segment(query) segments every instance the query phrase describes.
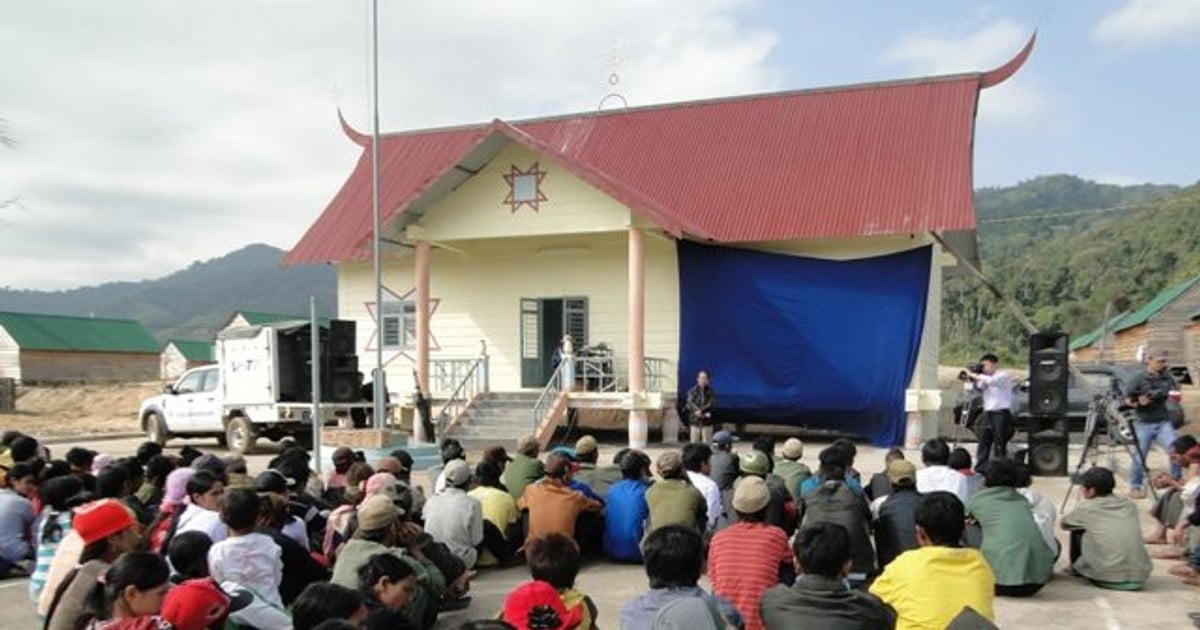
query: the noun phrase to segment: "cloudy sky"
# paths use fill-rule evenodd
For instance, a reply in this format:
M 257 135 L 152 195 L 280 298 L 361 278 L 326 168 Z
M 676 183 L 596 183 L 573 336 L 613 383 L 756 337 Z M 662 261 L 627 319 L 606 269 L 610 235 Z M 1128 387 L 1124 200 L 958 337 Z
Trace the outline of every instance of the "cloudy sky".
M 1191 183 L 1200 178 L 1197 64 L 1200 60 L 1200 0 L 1147 0 L 946 2 L 939 0 L 857 3 L 777 0 L 448 0 L 380 1 L 381 127 L 386 131 L 596 109 L 603 95 L 615 89 L 630 105 L 993 68 L 1009 59 L 1036 28 L 1039 46 L 1022 73 L 982 97 L 976 148 L 976 184 L 1006 186 L 1043 173 L 1067 172 L 1105 181 Z M 0 150 L 0 200 L 19 196 L 20 205 L 0 211 L 0 287 L 55 288 L 155 277 L 256 241 L 289 248 L 325 205 L 356 161 L 357 149 L 342 134 L 335 119 L 338 107 L 358 129 L 369 130 L 369 3 L 365 0 L 253 0 L 201 2 L 41 0 L 0 5 L 0 117 L 17 147 Z

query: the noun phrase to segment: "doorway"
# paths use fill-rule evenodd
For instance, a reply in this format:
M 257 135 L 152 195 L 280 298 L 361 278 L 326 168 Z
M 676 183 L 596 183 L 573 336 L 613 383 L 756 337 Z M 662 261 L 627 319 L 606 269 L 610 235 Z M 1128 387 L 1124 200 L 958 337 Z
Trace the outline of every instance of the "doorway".
M 545 386 L 557 367 L 559 361 L 558 354 L 561 340 L 565 334 L 570 334 L 577 352 L 587 345 L 588 327 L 588 305 L 586 297 L 555 297 L 551 298 L 522 298 L 520 302 L 521 386 L 525 388 L 541 388 Z

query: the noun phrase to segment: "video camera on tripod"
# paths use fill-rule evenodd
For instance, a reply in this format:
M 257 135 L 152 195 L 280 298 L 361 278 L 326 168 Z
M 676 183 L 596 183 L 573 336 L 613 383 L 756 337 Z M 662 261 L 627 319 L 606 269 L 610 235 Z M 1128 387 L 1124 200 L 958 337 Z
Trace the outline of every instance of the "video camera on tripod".
M 1119 446 L 1127 453 L 1131 461 L 1131 465 L 1142 466 L 1144 474 L 1149 477 L 1145 462 L 1135 455 L 1138 448 L 1137 439 L 1132 426 L 1133 419 L 1129 412 L 1130 408 L 1118 389 L 1114 385 L 1112 389 L 1095 393 L 1089 405 L 1085 421 L 1084 446 L 1075 470 L 1070 476 L 1071 484 L 1064 496 L 1060 511 L 1065 511 L 1074 487 L 1080 483 L 1080 479 L 1088 464 L 1089 457 L 1096 457 L 1097 438 L 1101 427 L 1101 418 L 1110 447 Z M 1151 495 L 1157 500 L 1157 495 L 1151 483 L 1150 489 Z M 1116 468 L 1111 463 L 1109 468 Z

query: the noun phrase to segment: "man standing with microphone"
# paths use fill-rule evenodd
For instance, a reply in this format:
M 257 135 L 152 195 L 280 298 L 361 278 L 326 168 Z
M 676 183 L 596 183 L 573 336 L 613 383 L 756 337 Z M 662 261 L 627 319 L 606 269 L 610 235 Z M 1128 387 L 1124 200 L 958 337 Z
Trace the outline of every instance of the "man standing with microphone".
M 976 457 L 976 471 L 983 471 L 992 456 L 994 445 L 995 456 L 999 458 L 1008 458 L 1007 445 L 1013 432 L 1012 399 L 1012 380 L 1008 372 L 999 368 L 999 359 L 994 353 L 987 353 L 981 357 L 981 373 L 967 372 L 968 377 L 973 381 L 976 388 L 982 391 L 984 416 L 982 420 Z
M 711 444 L 713 435 L 713 425 L 712 410 L 715 405 L 715 394 L 710 384 L 710 375 L 706 369 L 700 369 L 697 374 L 696 385 L 690 389 L 687 395 L 685 411 L 689 422 L 689 435 L 691 443 Z

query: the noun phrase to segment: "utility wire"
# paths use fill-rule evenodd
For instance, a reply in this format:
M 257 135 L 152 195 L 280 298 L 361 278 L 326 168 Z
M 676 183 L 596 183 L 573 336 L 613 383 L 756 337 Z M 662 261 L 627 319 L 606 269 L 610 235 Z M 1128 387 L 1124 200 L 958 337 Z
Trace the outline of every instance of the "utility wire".
M 1074 210 L 1066 212 L 1049 212 L 1043 215 L 1024 215 L 1008 216 L 1000 218 L 981 218 L 976 223 L 981 224 L 1004 223 L 1014 223 L 1020 221 L 1038 221 L 1044 218 L 1064 218 L 1076 216 L 1098 215 L 1107 212 L 1119 212 L 1123 210 L 1132 210 L 1140 208 L 1149 202 L 1143 202 L 1137 204 L 1115 205 L 1108 208 L 1093 208 L 1085 210 Z
M 1037 214 L 1028 214 L 999 218 L 977 220 L 977 224 L 998 224 L 1025 221 L 1073 217 L 1115 212 L 1140 208 L 1150 202 L 1139 203 L 1100 208 L 1055 213 Z

